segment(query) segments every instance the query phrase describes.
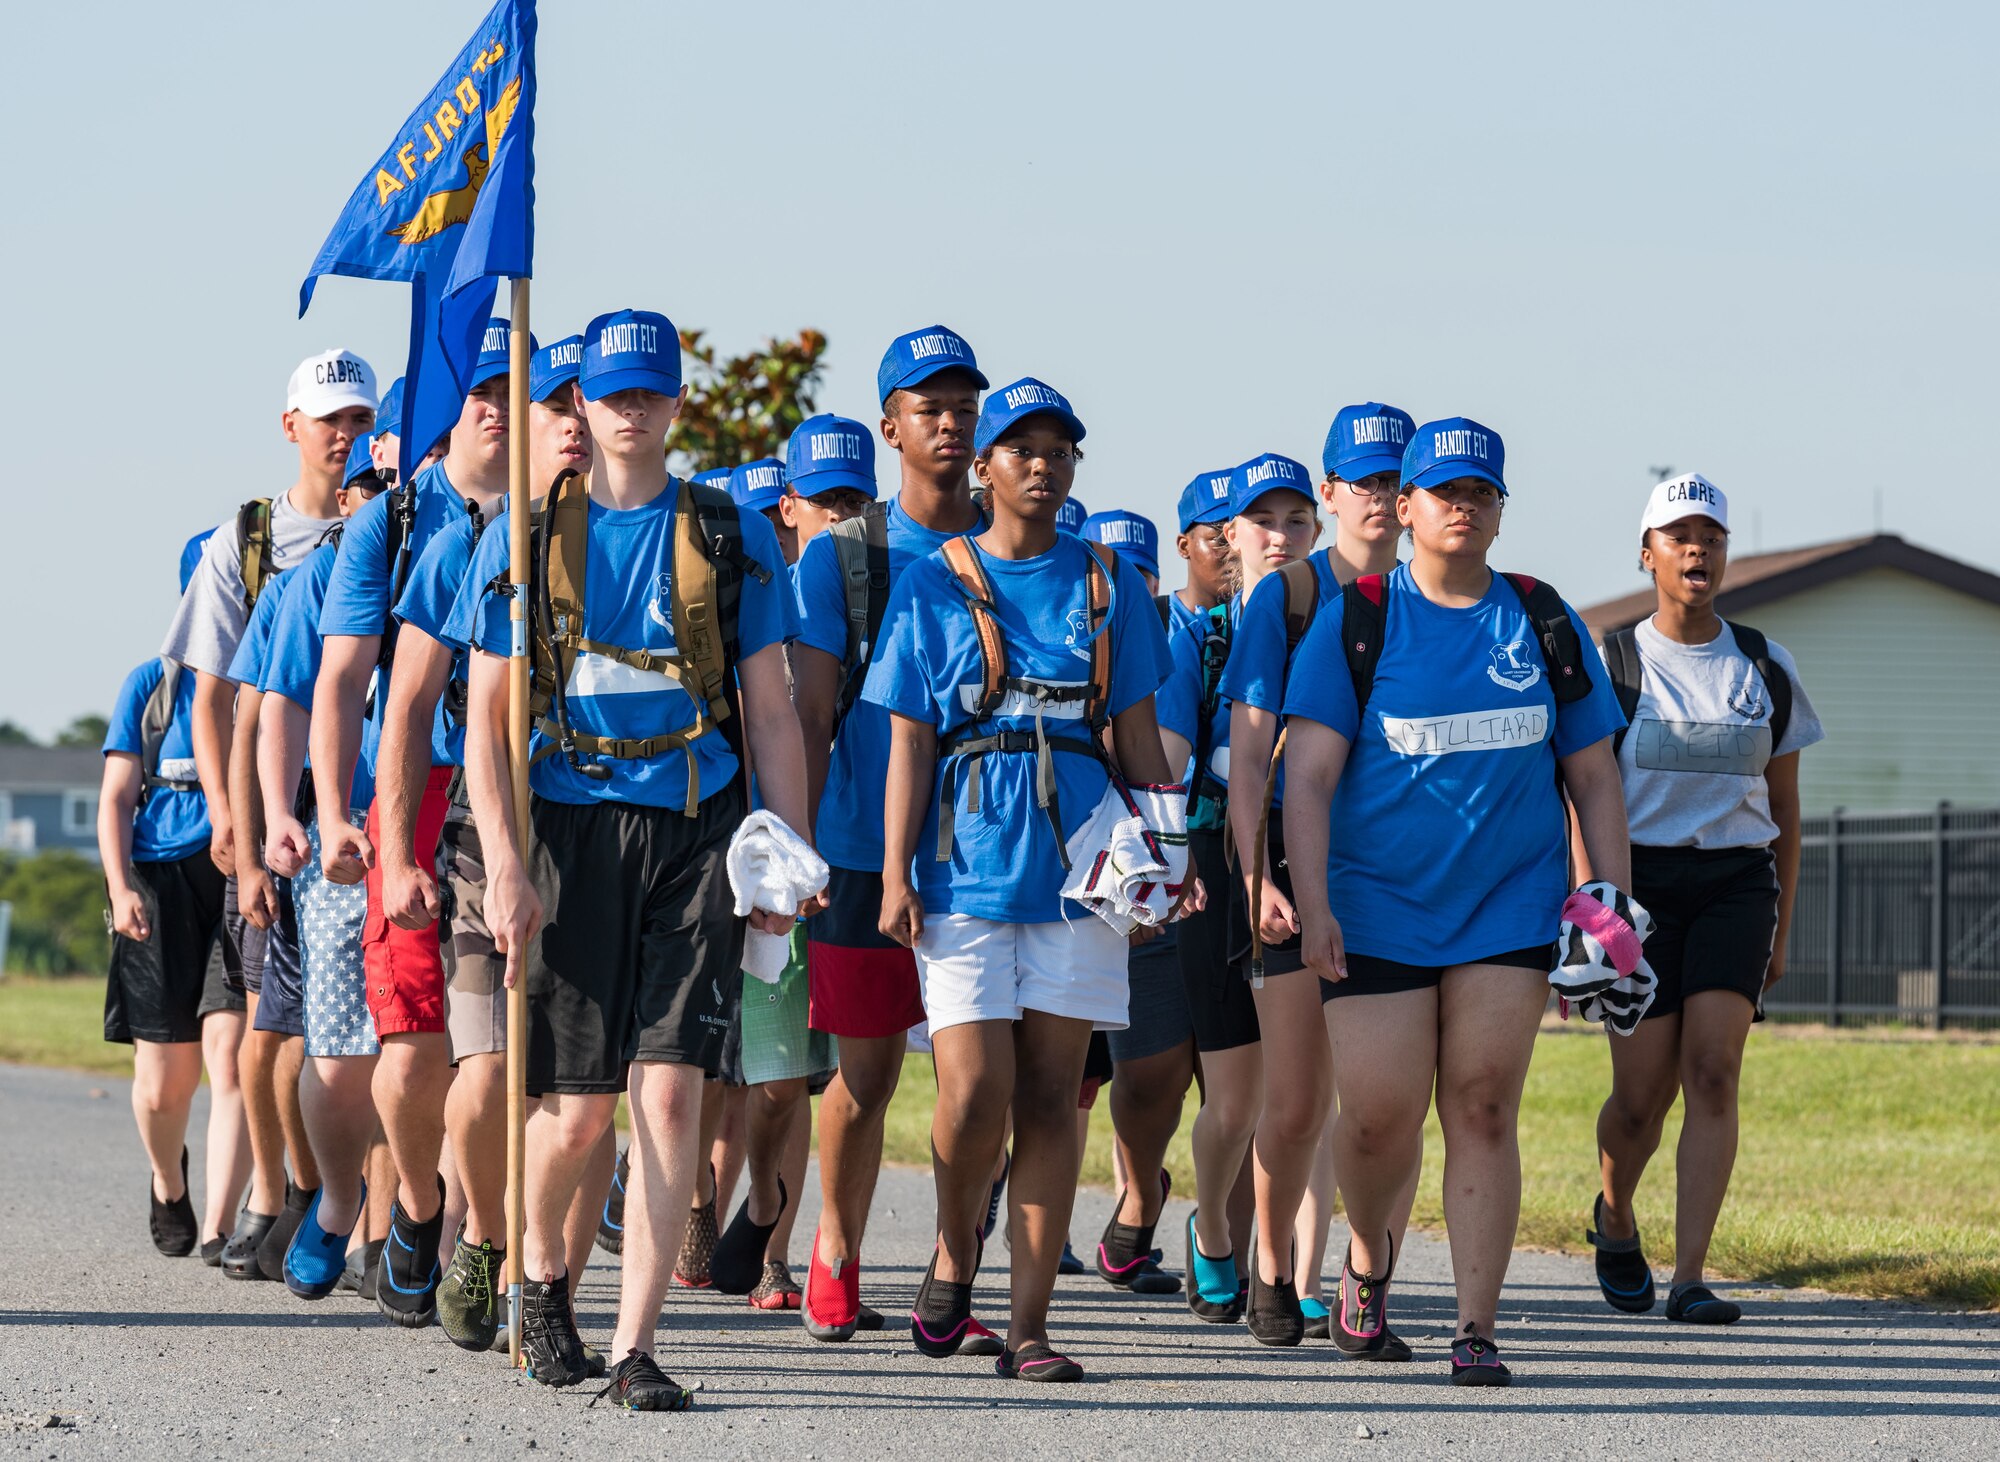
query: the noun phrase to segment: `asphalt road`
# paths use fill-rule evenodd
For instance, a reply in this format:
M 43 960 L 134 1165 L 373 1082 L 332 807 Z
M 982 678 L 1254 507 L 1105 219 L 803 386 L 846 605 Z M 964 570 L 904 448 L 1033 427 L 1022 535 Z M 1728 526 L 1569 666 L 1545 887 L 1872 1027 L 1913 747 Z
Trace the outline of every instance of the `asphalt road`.
M 1508 1457 L 1974 1458 L 2000 1456 L 2000 1316 L 1938 1313 L 1809 1293 L 1733 1290 L 1750 1315 L 1730 1331 L 1698 1330 L 1609 1311 L 1579 1259 L 1520 1253 L 1509 1275 L 1502 1340 L 1517 1383 L 1507 1391 L 1455 1391 L 1443 1379 L 1452 1315 L 1445 1246 L 1413 1237 L 1400 1266 L 1393 1317 L 1419 1358 L 1405 1367 L 1345 1364 L 1323 1342 L 1284 1352 L 1193 1320 L 1180 1300 L 1119 1296 L 1093 1277 L 1062 1281 L 1052 1330 L 1091 1375 L 1083 1386 L 1041 1387 L 995 1379 L 986 1360 L 926 1361 L 896 1329 L 837 1347 L 811 1341 L 794 1316 L 762 1316 L 720 1296 L 673 1296 L 663 1331 L 663 1361 L 679 1380 L 704 1386 L 692 1413 L 646 1417 L 588 1405 L 590 1388 L 554 1393 L 506 1370 L 503 1358 L 462 1353 L 435 1331 L 402 1333 L 350 1296 L 306 1306 L 273 1285 L 229 1282 L 197 1261 L 160 1258 L 146 1238 L 145 1167 L 120 1082 L 0 1065 L 0 1244 L 12 1258 L 0 1283 L 0 1456 L 67 1459 L 480 1456 L 875 1457 Z M 928 1174 L 899 1168 L 884 1175 L 874 1218 L 864 1293 L 892 1316 L 909 1304 L 931 1241 Z M 585 1337 L 608 1342 L 616 1274 L 597 1266 L 581 1286 Z M 1108 1194 L 1085 1192 L 1073 1227 L 1084 1252 L 1107 1215 Z M 983 1280 L 979 1314 L 1000 1329 L 1004 1284 Z

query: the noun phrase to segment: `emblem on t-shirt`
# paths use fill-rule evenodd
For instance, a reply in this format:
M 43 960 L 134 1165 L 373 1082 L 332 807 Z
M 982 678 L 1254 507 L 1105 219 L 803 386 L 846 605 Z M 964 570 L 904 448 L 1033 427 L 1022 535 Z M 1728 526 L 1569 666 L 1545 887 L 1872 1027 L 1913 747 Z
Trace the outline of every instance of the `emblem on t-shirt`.
M 647 616 L 655 623 L 665 628 L 671 633 L 673 629 L 671 591 L 671 575 L 663 571 L 657 577 L 654 596 L 647 606 Z
M 1517 692 L 1523 692 L 1540 682 L 1543 672 L 1539 661 L 1526 641 L 1516 641 L 1493 645 L 1487 674 L 1495 684 Z
M 1091 659 L 1090 639 L 1087 608 L 1079 607 L 1069 613 L 1066 619 L 1068 633 L 1065 642 L 1073 654 L 1086 662 Z
M 1730 708 L 1747 721 L 1754 722 L 1762 720 L 1768 712 L 1762 688 L 1753 682 L 1747 681 L 1730 696 Z

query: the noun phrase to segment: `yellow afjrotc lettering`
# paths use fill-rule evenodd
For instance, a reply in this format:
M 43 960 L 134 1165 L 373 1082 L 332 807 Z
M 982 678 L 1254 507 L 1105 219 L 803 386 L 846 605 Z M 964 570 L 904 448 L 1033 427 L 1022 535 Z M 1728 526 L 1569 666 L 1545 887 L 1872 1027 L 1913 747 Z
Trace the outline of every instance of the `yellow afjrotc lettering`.
M 431 121 L 421 124 L 430 148 L 418 158 L 415 141 L 403 143 L 393 154 L 405 180 L 415 181 L 419 165 L 430 165 L 444 153 L 446 143 L 482 109 L 483 99 L 471 75 L 459 80 L 449 99 L 441 101 Z M 378 167 L 376 179 L 379 206 L 385 206 L 393 194 L 404 190 L 404 183 L 385 167 Z M 506 54 L 503 44 L 497 41 L 475 59 L 470 69 L 476 75 L 499 63 Z M 506 119 L 503 115 L 499 130 L 504 130 Z M 512 85 L 518 95 L 518 81 Z

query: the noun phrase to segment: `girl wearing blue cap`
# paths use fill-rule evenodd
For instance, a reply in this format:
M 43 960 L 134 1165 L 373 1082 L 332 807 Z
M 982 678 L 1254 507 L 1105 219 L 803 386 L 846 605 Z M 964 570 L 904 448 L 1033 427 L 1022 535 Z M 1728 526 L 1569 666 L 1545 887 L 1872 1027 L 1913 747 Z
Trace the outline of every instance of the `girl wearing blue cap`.
M 1336 524 L 1335 541 L 1314 558 L 1315 592 L 1330 597 L 1338 586 L 1369 574 L 1385 574 L 1395 569 L 1401 531 L 1395 511 L 1402 453 L 1416 427 L 1412 417 L 1396 407 L 1373 402 L 1342 407 L 1330 426 L 1323 450 L 1323 477 L 1317 492 Z M 1335 1204 L 1334 1123 L 1330 1118 L 1324 1127 L 1298 1224 L 1299 1241 L 1298 1286 L 1309 1338 L 1331 1338 L 1331 1314 L 1324 1301 L 1322 1272 Z M 1257 748 L 1267 748 L 1275 734 L 1277 717 L 1246 706 Z M 1414 1199 L 1419 1174 L 1412 1173 L 1406 1192 L 1398 1203 L 1390 1226 L 1400 1244 Z M 1408 1346 L 1392 1336 L 1383 1359 L 1409 1359 Z M 1273 822 L 1281 828 L 1282 815 L 1274 811 Z
M 1015 1131 L 1009 1193 L 1012 1242 L 1010 1333 L 996 1368 L 1003 1377 L 1042 1381 L 1079 1380 L 1082 1369 L 1048 1345 L 1047 1310 L 1075 1193 L 1077 1140 L 1074 1111 L 1092 1031 L 1127 1024 L 1126 939 L 1061 895 L 1070 859 L 1065 845 L 1093 814 L 1109 783 L 1102 734 L 1116 765 L 1134 784 L 1170 781 L 1151 702 L 1167 668 L 1159 619 L 1136 569 L 1057 529 L 1085 432 L 1066 401 L 1044 384 L 1027 379 L 990 394 L 975 434 L 975 470 L 994 509 L 992 526 L 909 566 L 897 583 L 864 697 L 892 713 L 880 929 L 916 952 L 940 1087 L 932 1130 L 941 1237 L 912 1314 L 912 1340 L 929 1356 L 954 1354 L 971 1323 L 971 1289 L 980 1261 L 980 1233 L 1011 1107 Z M 1199 898 L 1191 877 L 1182 898 Z
M 1251 990 L 1229 963 L 1238 916 L 1220 896 L 1181 931 L 1181 971 L 1202 1071 L 1203 1101 L 1191 1134 L 1197 1193 L 1186 1231 L 1188 1305 L 1195 1316 L 1214 1323 L 1232 1323 L 1243 1316 L 1252 1256 L 1245 1252 L 1254 1179 L 1249 1154 L 1263 1106 L 1264 1084 L 1258 1010 Z M 1229 670 L 1242 646 L 1242 604 L 1268 575 L 1309 553 L 1320 532 L 1303 466 L 1268 454 L 1190 485 L 1192 516 L 1221 523 L 1243 589 L 1225 611 L 1210 610 L 1200 623 L 1200 636 L 1184 630 L 1174 640 L 1175 669 L 1159 700 L 1172 763 L 1182 766 L 1201 742 L 1201 705 L 1208 702 L 1210 718 L 1207 781 L 1195 781 L 1195 793 L 1206 794 L 1220 768 L 1237 765 L 1229 739 Z M 1228 889 L 1225 833 L 1202 795 L 1191 803 L 1190 844 L 1193 861 L 1218 893 Z M 1219 670 L 1203 663 L 1210 654 L 1223 660 Z
M 1413 559 L 1387 576 L 1360 579 L 1320 612 L 1297 653 L 1316 673 L 1292 677 L 1286 691 L 1289 850 L 1294 876 L 1306 964 L 1329 983 L 1337 1087 L 1336 1168 L 1352 1231 L 1333 1334 L 1344 1354 L 1366 1358 L 1386 1344 L 1386 1297 L 1395 1262 L 1392 1221 L 1420 1157 L 1423 1124 L 1435 1091 L 1446 1147 L 1445 1206 L 1458 1300 L 1450 1379 L 1458 1385 L 1505 1385 L 1510 1377 L 1494 1342 L 1496 1310 L 1519 1216 L 1520 1171 L 1515 1122 L 1570 884 L 1560 770 L 1594 874 L 1629 889 L 1630 853 L 1611 737 L 1622 721 L 1607 675 L 1574 613 L 1543 586 L 1492 572 L 1486 561 L 1506 499 L 1500 438 L 1475 422 L 1457 419 L 1420 427 L 1406 452 L 1396 513 L 1412 535 Z
M 1636 1031 L 1612 1043 L 1612 1089 L 1596 1124 L 1602 1179 L 1590 1233 L 1603 1297 L 1617 1311 L 1645 1314 L 1656 1303 L 1653 1276 L 1642 1250 L 1633 1196 L 1679 1094 L 1685 1115 L 1676 1158 L 1675 1265 L 1666 1318 L 1698 1324 L 1732 1324 L 1742 1311 L 1703 1285 L 1706 1255 L 1733 1166 L 1737 1135 L 1737 1084 L 1747 1031 L 1761 1015 L 1763 992 L 1782 977 L 1800 853 L 1799 754 L 1825 737 L 1788 652 L 1748 626 L 1722 621 L 1716 609 L 1729 559 L 1728 500 L 1711 482 L 1693 473 L 1658 484 L 1642 520 L 1641 565 L 1656 581 L 1657 610 L 1644 621 L 1606 636 L 1605 655 L 1631 725 L 1618 739 L 1618 759 L 1631 825 L 1633 893 L 1656 920 L 1644 953 L 1659 986 Z

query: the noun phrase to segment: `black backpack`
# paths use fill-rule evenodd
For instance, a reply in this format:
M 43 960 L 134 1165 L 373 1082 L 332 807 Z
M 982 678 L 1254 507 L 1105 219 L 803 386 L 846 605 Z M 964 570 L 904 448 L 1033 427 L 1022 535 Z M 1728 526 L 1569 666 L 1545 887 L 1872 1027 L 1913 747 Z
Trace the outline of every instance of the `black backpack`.
M 1516 593 L 1533 628 L 1557 706 L 1578 702 L 1590 693 L 1593 684 L 1585 667 L 1583 643 L 1567 613 L 1561 596 L 1549 585 L 1525 575 L 1500 574 Z M 1365 575 L 1342 587 L 1344 649 L 1358 710 L 1367 706 L 1386 636 L 1387 575 Z M 1317 590 L 1310 558 L 1285 565 L 1288 652 L 1294 650 L 1318 612 Z M 1258 838 L 1252 857 L 1252 908 L 1256 906 L 1264 873 L 1264 851 L 1278 768 L 1284 752 L 1287 729 L 1281 725 L 1264 781 Z M 1252 982 L 1261 983 L 1263 968 L 1261 935 L 1252 919 Z
M 1784 741 L 1792 711 L 1793 693 L 1792 681 L 1771 655 L 1767 638 L 1755 628 L 1732 621 L 1724 621 L 1744 654 L 1754 665 L 1771 696 L 1770 725 L 1773 755 Z M 1603 646 L 1604 658 L 1626 725 L 1614 734 L 1614 752 L 1620 751 L 1641 696 L 1643 670 L 1635 627 L 1626 627 L 1606 635 Z
M 1549 585 L 1525 575 L 1500 574 L 1518 596 L 1534 630 L 1557 705 L 1573 704 L 1589 694 L 1593 686 L 1585 665 L 1582 642 L 1559 594 Z M 1346 634 L 1345 649 L 1358 709 L 1366 706 L 1382 651 L 1386 627 L 1386 577 L 1368 574 L 1343 587 L 1343 627 Z

